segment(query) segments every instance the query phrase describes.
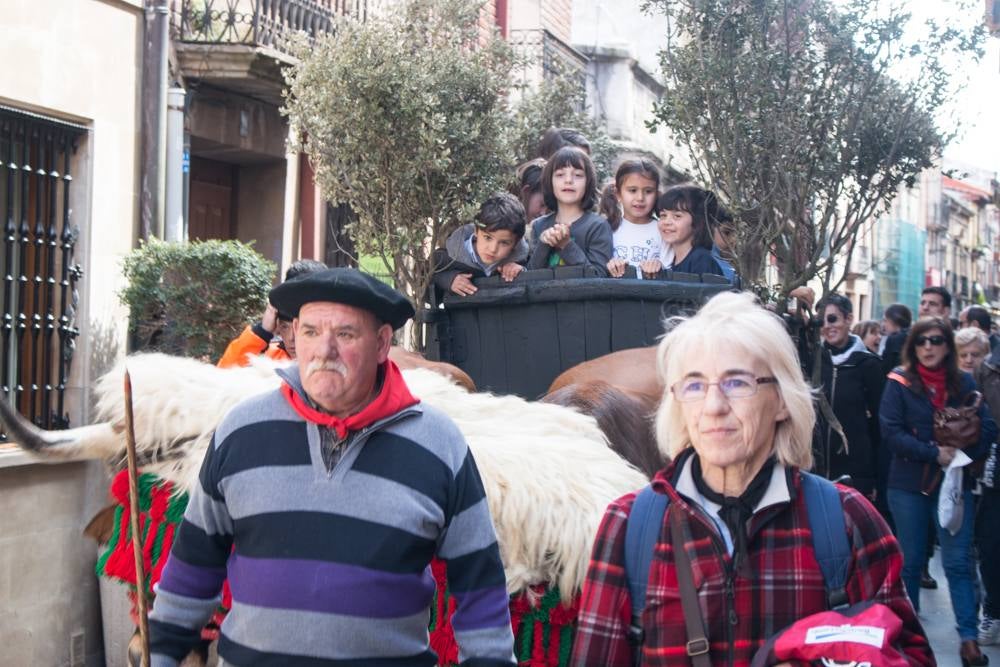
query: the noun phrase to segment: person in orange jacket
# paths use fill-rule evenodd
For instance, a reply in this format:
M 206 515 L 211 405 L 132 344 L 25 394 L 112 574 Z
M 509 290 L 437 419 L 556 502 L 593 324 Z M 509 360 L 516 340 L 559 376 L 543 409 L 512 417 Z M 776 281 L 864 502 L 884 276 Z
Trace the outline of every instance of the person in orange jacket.
M 260 321 L 245 328 L 243 332 L 228 345 L 217 366 L 221 368 L 244 366 L 248 365 L 251 357 L 263 354 L 269 358 L 278 361 L 287 361 L 296 359 L 294 335 L 292 327 L 292 317 L 280 312 L 269 302 Z M 303 259 L 292 264 L 285 273 L 285 282 L 300 276 L 328 269 L 324 263 L 315 260 Z

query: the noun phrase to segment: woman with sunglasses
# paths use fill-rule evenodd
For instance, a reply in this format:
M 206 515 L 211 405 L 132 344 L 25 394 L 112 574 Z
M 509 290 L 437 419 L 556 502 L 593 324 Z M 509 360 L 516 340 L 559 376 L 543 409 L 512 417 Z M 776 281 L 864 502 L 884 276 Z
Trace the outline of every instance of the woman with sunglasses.
M 950 323 L 941 317 L 932 317 L 918 321 L 911 329 L 902 350 L 902 364 L 889 374 L 880 409 L 882 437 L 892 453 L 888 482 L 888 498 L 904 560 L 902 578 L 914 607 L 919 611 L 920 578 L 926 550 L 929 518 L 937 529 L 943 564 L 961 643 L 960 657 L 965 667 L 989 664 L 977 642 L 977 604 L 973 578 L 974 568 L 972 553 L 973 522 L 972 475 L 965 472 L 963 499 L 965 510 L 961 526 L 955 536 L 939 525 L 936 512 L 939 486 L 939 468 L 948 465 L 957 452 L 954 448 L 939 445 L 934 441 L 933 416 L 936 409 L 959 406 L 976 387 L 972 376 L 959 370 L 957 351 Z M 979 411 L 982 426 L 979 441 L 963 450 L 974 460 L 982 459 L 997 433 L 997 428 L 984 403 Z
M 854 320 L 852 304 L 845 296 L 833 293 L 825 296 L 817 306 L 821 317 L 820 334 L 823 340 L 820 363 L 821 388 L 839 424 L 840 429 L 819 410 L 817 416 L 817 446 L 813 448 L 817 459 L 814 471 L 829 479 L 836 479 L 844 475 L 851 476 L 851 485 L 872 500 L 883 515 L 887 515 L 888 509 L 880 495 L 885 493 L 884 481 L 889 459 L 880 455 L 878 411 L 883 389 L 884 378 L 879 357 L 868 350 L 861 338 L 850 332 Z

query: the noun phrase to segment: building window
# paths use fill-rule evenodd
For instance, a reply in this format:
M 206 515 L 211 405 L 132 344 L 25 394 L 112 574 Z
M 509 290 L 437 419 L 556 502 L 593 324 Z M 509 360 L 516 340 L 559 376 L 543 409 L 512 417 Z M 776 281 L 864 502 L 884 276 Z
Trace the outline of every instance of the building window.
M 0 388 L 4 398 L 37 425 L 47 429 L 68 427 L 69 421 L 65 403 L 65 391 L 78 333 L 75 321 L 78 301 L 77 284 L 82 272 L 73 258 L 79 229 L 72 219 L 70 192 L 73 186 L 73 153 L 86 128 L 0 105 L 0 210 L 4 221 L 3 246 L 0 251 L 2 324 L 0 328 Z

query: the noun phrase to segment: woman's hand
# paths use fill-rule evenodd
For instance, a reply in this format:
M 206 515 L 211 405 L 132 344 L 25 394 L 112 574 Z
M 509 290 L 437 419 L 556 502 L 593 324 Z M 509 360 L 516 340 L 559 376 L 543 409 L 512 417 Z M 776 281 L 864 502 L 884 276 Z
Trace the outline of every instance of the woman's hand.
M 615 278 L 619 278 L 623 276 L 627 263 L 626 261 L 618 258 L 612 258 L 607 264 L 607 269 L 611 277 Z
M 942 467 L 947 467 L 955 457 L 956 453 L 956 449 L 952 447 L 942 446 L 938 445 L 938 451 L 937 462 Z

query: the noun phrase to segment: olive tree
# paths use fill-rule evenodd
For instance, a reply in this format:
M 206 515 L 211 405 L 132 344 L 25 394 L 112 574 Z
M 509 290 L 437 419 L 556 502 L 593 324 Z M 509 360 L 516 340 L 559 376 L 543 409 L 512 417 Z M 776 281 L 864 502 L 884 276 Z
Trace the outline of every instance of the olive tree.
M 507 44 L 495 34 L 483 35 L 477 27 L 481 3 L 464 0 L 407 0 L 389 12 L 362 22 L 342 18 L 334 32 L 299 50 L 299 63 L 287 71 L 286 111 L 316 171 L 316 179 L 328 199 L 348 204 L 357 217 L 346 230 L 360 254 L 376 256 L 420 310 L 432 277 L 431 254 L 457 226 L 471 220 L 478 205 L 493 191 L 504 187 L 509 167 L 505 94 L 513 56 Z
M 668 127 L 690 151 L 697 179 L 718 193 L 735 214 L 735 264 L 746 282 L 761 288 L 768 256 L 775 256 L 781 273 L 778 297 L 818 275 L 828 287 L 836 283 L 838 260 L 850 255 L 856 234 L 893 198 L 899 187 L 936 162 L 951 134 L 935 113 L 953 91 L 956 62 L 978 52 L 981 30 L 945 28 L 931 22 L 917 27 L 899 3 L 861 0 L 649 0 L 645 9 L 666 16 L 667 36 L 660 58 L 667 90 L 656 107 L 654 124 Z

